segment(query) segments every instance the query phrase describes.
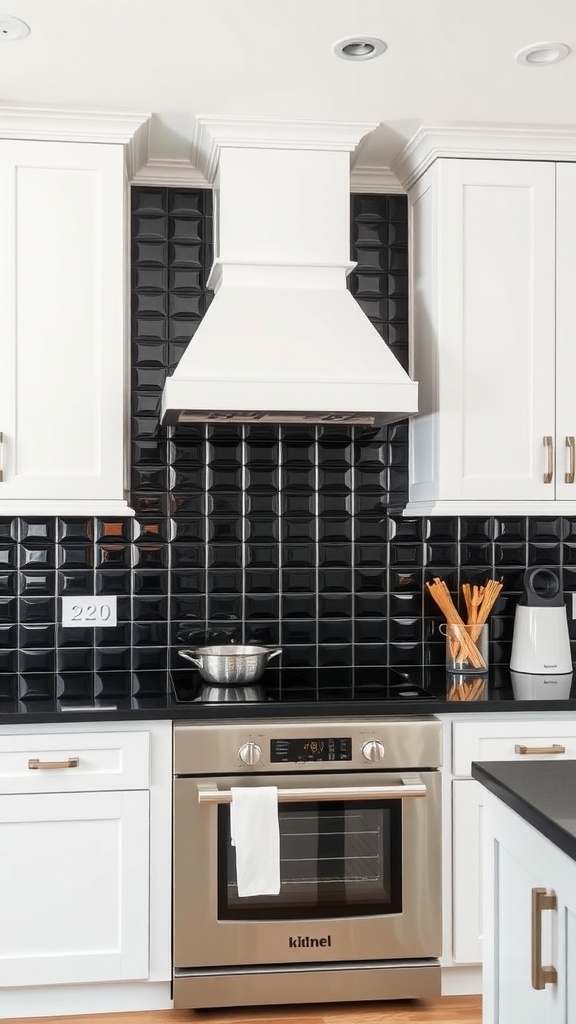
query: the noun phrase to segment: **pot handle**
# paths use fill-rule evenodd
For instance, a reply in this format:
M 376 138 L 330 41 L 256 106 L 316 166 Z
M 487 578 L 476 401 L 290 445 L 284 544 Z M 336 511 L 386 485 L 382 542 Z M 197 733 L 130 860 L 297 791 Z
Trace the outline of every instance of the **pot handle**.
M 282 648 L 277 647 L 279 648 L 270 648 L 269 651 L 268 660 L 269 660 L 281 654 L 282 652 Z
M 195 657 L 192 651 L 188 650 L 181 650 L 177 652 L 180 656 L 191 662 L 198 667 L 202 668 L 202 657 Z

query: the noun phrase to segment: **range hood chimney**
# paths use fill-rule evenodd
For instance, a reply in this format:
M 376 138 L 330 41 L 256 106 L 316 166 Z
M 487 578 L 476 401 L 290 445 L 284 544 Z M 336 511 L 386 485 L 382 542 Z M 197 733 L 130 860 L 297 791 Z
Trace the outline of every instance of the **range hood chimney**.
M 417 389 L 346 287 L 346 277 L 356 264 L 350 262 L 350 155 L 376 124 L 297 122 L 197 117 L 192 159 L 215 190 L 215 259 L 207 284 L 216 294 L 172 376 L 167 379 L 162 398 L 162 417 L 166 423 L 218 421 L 255 422 L 335 422 L 381 424 L 397 420 L 417 411 Z

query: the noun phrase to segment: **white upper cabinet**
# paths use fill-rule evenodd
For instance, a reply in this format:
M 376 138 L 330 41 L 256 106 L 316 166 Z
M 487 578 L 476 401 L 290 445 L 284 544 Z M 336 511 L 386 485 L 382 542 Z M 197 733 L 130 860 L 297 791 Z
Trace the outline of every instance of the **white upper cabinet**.
M 126 501 L 128 366 L 128 215 L 130 142 L 142 121 L 123 123 L 119 117 L 109 129 L 99 122 L 63 128 L 55 119 L 6 119 L 0 107 L 0 434 L 0 514 L 131 514 Z
M 486 514 L 573 513 L 576 509 L 576 405 L 571 394 L 576 368 L 576 164 L 525 160 L 440 158 L 434 161 L 409 190 L 412 266 L 411 297 L 411 370 L 420 387 L 420 408 L 410 425 L 410 485 L 409 514 Z

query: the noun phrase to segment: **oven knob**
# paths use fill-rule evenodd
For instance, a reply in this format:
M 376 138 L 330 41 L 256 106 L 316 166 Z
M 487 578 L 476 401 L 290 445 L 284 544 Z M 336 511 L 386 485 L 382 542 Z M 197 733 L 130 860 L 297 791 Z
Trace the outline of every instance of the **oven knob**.
M 243 744 L 238 751 L 238 756 L 243 763 L 250 766 L 254 765 L 260 761 L 262 754 L 262 750 L 259 745 L 251 741 L 250 741 Z
M 364 743 L 362 747 L 362 755 L 367 761 L 374 762 L 378 762 L 383 760 L 385 756 L 385 748 L 382 742 L 378 740 L 371 740 Z

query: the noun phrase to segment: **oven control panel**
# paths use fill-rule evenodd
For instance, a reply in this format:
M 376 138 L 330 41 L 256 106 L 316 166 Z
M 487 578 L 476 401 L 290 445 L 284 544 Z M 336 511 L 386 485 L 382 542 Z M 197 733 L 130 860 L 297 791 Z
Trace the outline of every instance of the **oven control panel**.
M 352 760 L 352 741 L 350 737 L 341 737 L 307 738 L 271 739 L 271 764 L 286 763 L 343 761 L 348 762 Z
M 285 719 L 176 723 L 174 731 L 174 776 L 230 774 L 240 770 L 240 774 L 288 773 L 308 768 L 329 772 L 356 771 L 388 771 L 400 768 L 414 771 L 439 767 L 442 763 L 442 723 L 431 716 L 373 717 L 369 719 Z

